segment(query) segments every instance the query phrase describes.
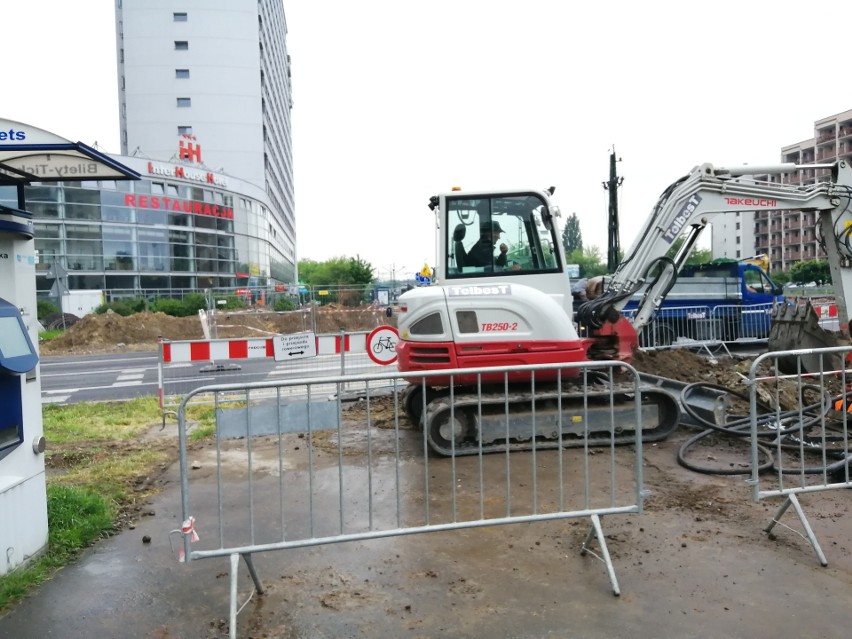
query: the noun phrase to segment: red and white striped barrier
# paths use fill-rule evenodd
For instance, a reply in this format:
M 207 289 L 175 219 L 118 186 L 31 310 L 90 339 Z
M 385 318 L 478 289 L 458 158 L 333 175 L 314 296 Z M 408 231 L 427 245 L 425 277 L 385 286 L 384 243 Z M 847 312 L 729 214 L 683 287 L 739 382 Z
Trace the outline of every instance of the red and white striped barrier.
M 274 357 L 273 338 L 250 338 L 245 339 L 194 340 L 188 341 L 162 341 L 161 361 L 166 364 L 192 362 L 216 361 L 218 362 L 237 359 L 270 358 Z M 341 335 L 315 335 L 317 355 L 366 352 L 368 333 L 350 333 Z
M 837 318 L 838 314 L 837 308 L 836 304 L 822 304 L 820 305 L 814 305 L 814 308 L 817 314 L 820 319 Z

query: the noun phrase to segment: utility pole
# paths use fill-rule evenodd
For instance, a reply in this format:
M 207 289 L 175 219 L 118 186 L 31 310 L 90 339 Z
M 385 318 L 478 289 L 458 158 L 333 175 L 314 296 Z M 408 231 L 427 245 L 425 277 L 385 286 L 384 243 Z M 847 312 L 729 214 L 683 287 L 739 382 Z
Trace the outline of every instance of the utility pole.
M 618 212 L 618 203 L 617 190 L 623 183 L 623 177 L 618 177 L 616 171 L 616 162 L 621 160 L 620 158 L 616 159 L 616 154 L 613 146 L 612 152 L 610 154 L 610 174 L 608 182 L 603 182 L 603 188 L 609 192 L 608 221 L 608 240 L 607 267 L 609 274 L 614 273 L 618 266 L 620 260 L 619 256 L 620 250 Z

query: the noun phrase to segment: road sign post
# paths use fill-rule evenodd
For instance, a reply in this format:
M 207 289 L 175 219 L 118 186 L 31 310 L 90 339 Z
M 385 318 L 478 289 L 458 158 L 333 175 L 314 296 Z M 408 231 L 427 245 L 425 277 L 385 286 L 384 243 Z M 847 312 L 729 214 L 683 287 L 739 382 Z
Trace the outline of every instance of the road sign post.
M 376 363 L 382 365 L 388 365 L 397 362 L 396 345 L 399 338 L 397 329 L 391 326 L 380 326 L 373 330 L 367 337 L 367 353 L 371 360 Z

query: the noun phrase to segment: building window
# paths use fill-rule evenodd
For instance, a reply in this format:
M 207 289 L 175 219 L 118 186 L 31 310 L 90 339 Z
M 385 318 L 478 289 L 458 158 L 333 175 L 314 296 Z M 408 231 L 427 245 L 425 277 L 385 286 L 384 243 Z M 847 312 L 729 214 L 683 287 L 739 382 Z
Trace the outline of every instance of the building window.
M 175 71 L 175 75 L 176 79 L 189 79 L 190 77 L 190 70 L 188 69 L 176 69 Z
M 186 12 L 174 12 L 173 15 L 173 21 L 176 22 L 187 22 L 188 18 L 188 16 Z
M 180 124 L 177 128 L 178 132 L 178 135 L 191 135 L 192 133 L 192 126 L 180 126 Z
M 188 50 L 189 46 L 188 41 L 174 41 L 174 46 L 175 50 Z
M 191 105 L 191 98 L 185 97 L 178 97 L 176 103 L 177 103 L 177 107 L 181 108 L 190 107 Z

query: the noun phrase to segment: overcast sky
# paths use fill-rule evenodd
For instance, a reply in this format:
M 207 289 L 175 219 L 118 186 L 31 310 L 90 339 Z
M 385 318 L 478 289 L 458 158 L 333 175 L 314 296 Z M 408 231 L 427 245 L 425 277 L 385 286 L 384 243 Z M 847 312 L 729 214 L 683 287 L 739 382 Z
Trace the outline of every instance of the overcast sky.
M 627 249 L 663 188 L 698 164 L 728 165 L 778 163 L 782 146 L 812 138 L 814 121 L 852 108 L 852 89 L 846 77 L 846 49 L 832 25 L 849 16 L 848 3 L 830 0 L 810 5 L 785 1 L 716 0 L 712 3 L 614 0 L 585 4 L 556 0 L 359 0 L 284 0 L 293 83 L 293 140 L 299 258 L 363 257 L 385 278 L 394 269 L 398 278 L 435 261 L 433 216 L 426 205 L 431 195 L 451 189 L 556 188 L 555 198 L 565 216 L 577 212 L 585 246 L 597 245 L 605 259 L 607 242 L 607 194 L 600 184 L 608 178 L 610 149 L 619 155 L 621 246 Z M 4 2 L 3 115 L 112 152 L 119 152 L 115 60 L 113 0 Z

